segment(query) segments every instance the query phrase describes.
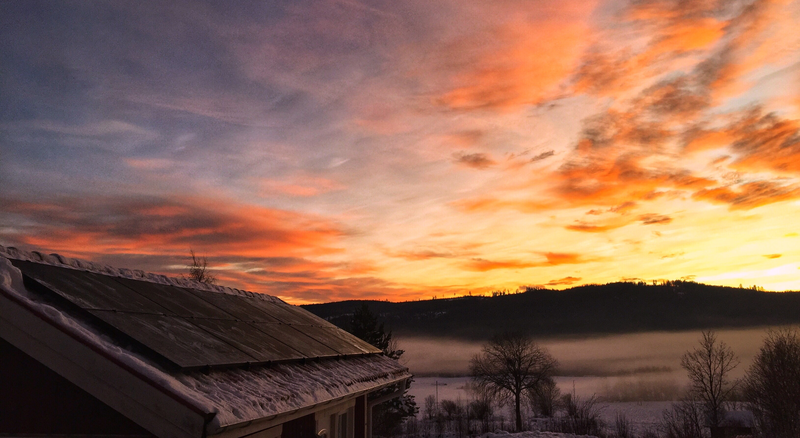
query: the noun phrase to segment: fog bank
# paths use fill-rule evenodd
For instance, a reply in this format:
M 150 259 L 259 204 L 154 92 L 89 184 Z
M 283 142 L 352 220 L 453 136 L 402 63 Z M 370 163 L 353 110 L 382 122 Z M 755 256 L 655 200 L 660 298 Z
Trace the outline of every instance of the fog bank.
M 702 331 L 656 332 L 603 336 L 587 338 L 575 338 L 537 339 L 538 343 L 549 351 L 559 362 L 558 376 L 612 377 L 657 377 L 661 379 L 683 379 L 684 373 L 680 366 L 680 358 L 687 351 L 697 346 Z M 467 375 L 470 359 L 481 350 L 482 343 L 438 338 L 400 337 L 398 341 L 400 348 L 405 350 L 402 361 L 417 376 L 446 376 Z M 741 377 L 760 347 L 769 328 L 761 328 L 716 330 L 718 339 L 730 345 L 741 361 L 741 365 L 733 372 L 733 377 Z

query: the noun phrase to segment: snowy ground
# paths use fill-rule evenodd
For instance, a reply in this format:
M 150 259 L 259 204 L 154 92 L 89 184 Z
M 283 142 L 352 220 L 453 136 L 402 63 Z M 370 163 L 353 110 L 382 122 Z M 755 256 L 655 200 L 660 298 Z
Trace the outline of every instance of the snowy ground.
M 645 430 L 652 430 L 657 428 L 662 418 L 663 412 L 671 407 L 672 402 L 616 402 L 614 403 L 603 403 L 603 409 L 601 412 L 601 419 L 605 423 L 607 428 L 613 429 L 617 413 L 624 415 L 631 423 L 634 434 L 638 435 L 642 434 Z
M 527 431 L 529 432 L 512 433 L 504 432 L 488 433 L 480 436 L 482 438 L 577 438 L 578 436 L 571 434 L 548 432 Z M 588 436 L 584 435 L 579 438 L 589 438 Z
M 639 434 L 645 430 L 655 428 L 661 419 L 663 411 L 670 407 L 671 401 L 657 401 L 655 402 L 624 402 L 600 403 L 600 417 L 607 427 L 612 428 L 618 413 L 623 415 L 630 421 L 635 433 Z M 469 402 L 474 398 L 469 390 L 469 377 L 416 377 L 408 393 L 415 396 L 421 415 L 425 405 L 425 398 L 431 395 L 438 396 L 438 401 L 447 400 Z M 577 397 L 588 397 L 595 393 L 602 385 L 598 378 L 576 377 L 558 377 L 557 381 L 562 393 L 572 393 L 574 388 Z M 524 438 L 558 436 L 562 435 L 511 435 Z M 498 435 L 506 438 L 510 435 Z

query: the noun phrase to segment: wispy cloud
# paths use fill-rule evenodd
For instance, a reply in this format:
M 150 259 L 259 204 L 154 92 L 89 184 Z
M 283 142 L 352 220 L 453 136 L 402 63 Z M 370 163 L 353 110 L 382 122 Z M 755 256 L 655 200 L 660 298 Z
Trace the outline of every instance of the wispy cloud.
M 497 163 L 486 154 L 482 153 L 464 153 L 460 152 L 453 154 L 454 162 L 458 164 L 477 169 L 484 169 Z
M 567 286 L 572 285 L 582 280 L 580 277 L 569 276 L 559 279 L 555 280 L 551 280 L 544 285 L 547 286 L 562 286 L 566 285 Z
M 470 270 L 482 272 L 500 269 L 524 269 L 537 267 L 567 265 L 571 264 L 588 263 L 596 260 L 588 259 L 580 254 L 570 253 L 557 253 L 550 252 L 541 254 L 546 260 L 533 260 L 529 261 L 517 260 L 505 260 L 501 261 L 478 258 L 474 258 L 465 263 L 465 268 Z
M 639 220 L 640 220 L 642 224 L 646 225 L 661 224 L 666 224 L 672 222 L 673 219 L 670 217 L 665 215 L 655 214 L 649 213 L 651 214 L 646 214 L 639 216 Z

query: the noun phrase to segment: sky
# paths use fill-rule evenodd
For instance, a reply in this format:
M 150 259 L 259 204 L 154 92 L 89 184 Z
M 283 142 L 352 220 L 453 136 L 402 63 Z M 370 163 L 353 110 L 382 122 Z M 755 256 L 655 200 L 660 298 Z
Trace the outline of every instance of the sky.
M 184 274 L 190 250 L 206 258 L 220 284 L 271 294 L 295 304 L 353 299 L 414 300 L 541 286 L 556 288 L 613 281 L 679 279 L 780 291 L 800 288 L 800 2 L 783 0 L 709 1 L 635 0 L 360 1 L 356 0 L 189 2 L 1 0 L 0 25 L 0 244 L 172 275 Z

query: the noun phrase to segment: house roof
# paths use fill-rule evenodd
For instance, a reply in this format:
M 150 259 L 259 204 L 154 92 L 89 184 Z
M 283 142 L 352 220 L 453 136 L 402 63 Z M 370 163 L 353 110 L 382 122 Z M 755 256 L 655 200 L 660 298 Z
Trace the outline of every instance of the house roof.
M 253 424 L 398 383 L 411 377 L 406 368 L 381 354 L 379 350 L 306 311 L 271 296 L 124 269 L 117 269 L 76 259 L 0 247 L 0 297 L 10 303 L 0 311 L 0 331 L 57 366 L 87 368 L 87 373 L 77 369 L 76 379 L 98 380 L 107 369 L 114 369 L 100 385 L 119 386 L 114 379 L 123 374 L 153 388 L 203 419 L 206 436 L 240 428 L 258 430 Z M 95 363 L 76 353 L 88 349 L 101 358 Z M 61 344 L 72 342 L 80 346 L 70 349 Z M 71 339 L 56 343 L 56 338 Z

